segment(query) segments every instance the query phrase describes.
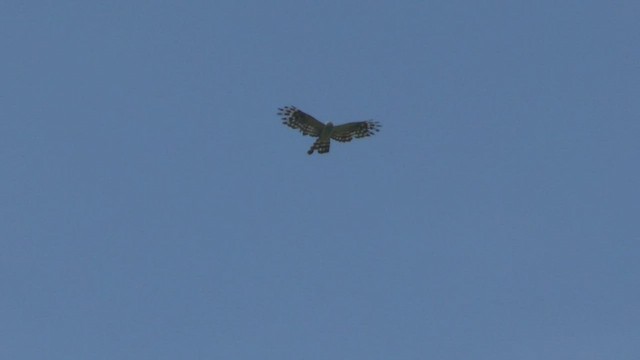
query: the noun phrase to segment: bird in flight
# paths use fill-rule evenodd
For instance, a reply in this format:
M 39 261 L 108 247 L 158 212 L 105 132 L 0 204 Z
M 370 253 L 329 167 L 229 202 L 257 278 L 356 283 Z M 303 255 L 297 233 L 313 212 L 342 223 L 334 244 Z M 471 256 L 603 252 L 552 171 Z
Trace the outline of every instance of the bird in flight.
M 378 132 L 381 126 L 379 122 L 373 121 L 366 121 L 352 122 L 334 126 L 332 122 L 324 123 L 316 119 L 312 116 L 300 110 L 293 106 L 286 106 L 279 109 L 278 115 L 282 116 L 283 124 L 300 131 L 304 135 L 318 138 L 307 152 L 310 156 L 315 150 L 320 154 L 328 153 L 330 148 L 330 140 L 333 139 L 340 142 L 348 142 L 355 138 L 361 138 L 371 136 Z

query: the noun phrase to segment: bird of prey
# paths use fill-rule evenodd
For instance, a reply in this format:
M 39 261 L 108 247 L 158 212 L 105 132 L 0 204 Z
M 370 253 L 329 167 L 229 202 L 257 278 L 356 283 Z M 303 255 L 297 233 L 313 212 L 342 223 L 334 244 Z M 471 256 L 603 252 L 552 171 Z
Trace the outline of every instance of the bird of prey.
M 355 138 L 361 138 L 371 136 L 378 132 L 381 126 L 379 122 L 373 121 L 364 121 L 352 122 L 334 126 L 332 122 L 324 123 L 316 119 L 312 116 L 300 110 L 293 106 L 286 106 L 279 109 L 278 115 L 282 116 L 283 124 L 300 131 L 304 135 L 318 138 L 307 152 L 310 156 L 315 150 L 320 154 L 328 153 L 330 148 L 330 140 L 333 139 L 340 142 L 348 142 Z

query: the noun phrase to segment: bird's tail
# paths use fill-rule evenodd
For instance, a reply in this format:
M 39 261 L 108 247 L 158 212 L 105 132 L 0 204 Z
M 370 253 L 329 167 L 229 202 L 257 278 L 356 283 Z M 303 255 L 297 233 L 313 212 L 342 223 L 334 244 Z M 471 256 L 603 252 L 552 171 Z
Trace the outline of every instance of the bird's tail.
M 328 153 L 330 149 L 330 139 L 326 139 L 318 138 L 320 139 L 316 140 L 307 153 L 310 155 L 315 151 L 316 151 L 320 154 Z

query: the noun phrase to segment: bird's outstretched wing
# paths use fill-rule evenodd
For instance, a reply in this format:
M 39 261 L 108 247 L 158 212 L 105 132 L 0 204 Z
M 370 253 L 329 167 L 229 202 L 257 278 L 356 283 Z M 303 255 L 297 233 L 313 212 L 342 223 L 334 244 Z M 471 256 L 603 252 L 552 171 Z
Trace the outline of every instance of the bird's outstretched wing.
M 348 142 L 355 138 L 359 138 L 371 136 L 380 130 L 381 124 L 375 121 L 362 121 L 358 122 L 353 122 L 335 126 L 331 135 L 331 138 L 337 141 L 344 142 Z
M 308 135 L 314 137 L 318 137 L 325 126 L 325 124 L 293 106 L 286 106 L 280 109 L 278 115 L 282 116 L 283 124 L 284 124 L 294 129 L 298 129 L 304 135 Z

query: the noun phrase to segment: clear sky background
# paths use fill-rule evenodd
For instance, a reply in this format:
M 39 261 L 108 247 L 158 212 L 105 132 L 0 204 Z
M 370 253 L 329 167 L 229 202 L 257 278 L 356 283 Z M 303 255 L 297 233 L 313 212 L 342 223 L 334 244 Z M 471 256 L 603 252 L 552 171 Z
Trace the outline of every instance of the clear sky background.
M 3 1 L 0 6 L 0 162 L 0 359 L 639 359 L 640 351 L 640 1 L 218 1 Z M 276 108 L 292 104 L 324 121 L 378 120 L 384 127 L 376 136 L 347 143 L 334 143 L 328 155 L 305 154 L 314 140 L 282 125 Z

